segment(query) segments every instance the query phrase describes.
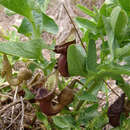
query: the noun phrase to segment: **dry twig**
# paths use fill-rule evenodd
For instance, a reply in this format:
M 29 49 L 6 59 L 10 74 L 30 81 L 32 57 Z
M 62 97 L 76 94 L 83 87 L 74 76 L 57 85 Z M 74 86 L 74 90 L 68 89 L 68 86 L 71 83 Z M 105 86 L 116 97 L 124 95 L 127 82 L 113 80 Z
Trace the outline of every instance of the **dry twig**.
M 11 86 L 7 83 L 2 83 L 4 84 L 0 85 L 0 90 L 9 86 Z
M 15 90 L 15 92 L 13 102 L 17 101 L 16 100 L 16 98 L 18 90 L 18 85 Z M 14 105 L 12 108 L 11 120 L 11 124 L 13 120 L 14 109 Z
M 10 128 L 13 123 L 17 120 L 22 113 L 21 111 L 16 117 L 9 125 L 10 126 L 6 127 L 6 129 Z
M 24 117 L 24 107 L 23 98 L 21 97 L 22 110 L 22 115 L 20 127 L 20 130 L 23 130 L 24 128 L 24 123 L 23 125 Z
M 0 96 L 5 97 L 12 99 L 13 99 L 11 96 L 3 94 L 0 93 Z
M 70 15 L 69 14 L 69 13 L 66 8 L 63 2 L 63 6 L 66 11 L 67 14 L 70 19 L 71 23 L 72 23 L 77 34 L 81 43 L 81 44 L 85 51 L 86 53 L 86 49 L 82 41 L 77 29 L 76 28 L 76 27 Z
M 103 81 L 108 87 L 116 96 L 120 97 L 111 87 L 104 79 Z
M 21 102 L 21 100 L 17 100 L 16 102 L 13 102 L 7 105 L 2 109 L 0 109 L 0 116 L 3 112 L 4 114 L 4 110 L 5 111 L 9 108 Z

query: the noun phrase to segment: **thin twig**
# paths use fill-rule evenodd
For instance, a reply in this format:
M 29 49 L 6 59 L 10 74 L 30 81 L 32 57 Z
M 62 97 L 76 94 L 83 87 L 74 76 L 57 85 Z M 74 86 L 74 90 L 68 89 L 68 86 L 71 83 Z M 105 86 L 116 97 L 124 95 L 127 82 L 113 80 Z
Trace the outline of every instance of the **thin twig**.
M 103 81 L 108 87 L 116 96 L 120 97 L 111 87 L 103 78 Z
M 2 94 L 0 92 L 0 96 L 4 97 L 8 97 L 8 98 L 12 99 L 14 98 L 8 95 Z
M 0 115 L 9 108 L 21 102 L 21 100 L 17 100 L 16 102 L 13 102 L 7 105 L 2 109 L 0 109 Z
M 18 85 L 15 90 L 15 92 L 13 102 L 17 101 L 16 100 L 16 98 L 18 90 Z M 11 120 L 11 124 L 13 120 L 14 107 L 13 105 L 12 109 Z
M 21 111 L 16 117 L 9 125 L 9 126 L 5 128 L 7 129 L 11 127 L 11 126 L 18 118 L 22 113 Z
M 11 85 L 8 84 L 4 84 L 0 86 L 0 90 Z
M 77 83 L 77 82 L 83 86 L 85 85 L 80 81 L 77 79 L 73 79 L 75 80 L 72 80 L 70 84 L 67 86 L 72 89 L 74 88 L 75 83 Z
M 80 109 L 84 102 L 82 99 L 81 102 L 80 100 L 75 110 L 76 111 L 78 111 Z
M 64 4 L 63 2 L 63 6 L 67 14 L 70 19 L 71 23 L 72 23 L 77 34 L 81 43 L 81 44 L 85 51 L 86 53 L 86 49 L 82 41 L 77 29 L 76 28 L 76 27 L 70 15 L 69 14 L 69 13 Z
M 20 130 L 23 130 L 24 128 L 23 122 L 24 120 L 24 107 L 23 98 L 21 97 L 22 110 L 22 118 L 21 119 Z

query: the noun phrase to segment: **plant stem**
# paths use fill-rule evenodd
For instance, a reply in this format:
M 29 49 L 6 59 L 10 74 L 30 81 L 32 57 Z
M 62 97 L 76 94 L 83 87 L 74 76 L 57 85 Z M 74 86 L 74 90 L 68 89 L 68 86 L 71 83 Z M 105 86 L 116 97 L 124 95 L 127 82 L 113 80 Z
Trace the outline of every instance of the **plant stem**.
M 77 34 L 81 43 L 81 44 L 85 51 L 86 53 L 86 49 L 79 34 L 77 29 L 76 28 L 76 27 L 70 15 L 69 14 L 69 13 L 66 8 L 64 4 L 63 5 L 63 6 L 67 14 L 70 19 L 71 23 L 72 23 Z
M 42 70 L 44 70 L 44 68 L 35 62 L 34 61 L 30 61 L 27 65 L 27 68 L 31 63 L 35 65 Z
M 76 82 L 77 84 L 77 82 L 83 86 L 85 85 L 77 79 L 75 79 L 67 86 L 72 89 L 73 89 L 75 84 Z
M 116 96 L 120 97 L 111 87 L 103 78 L 103 81 L 108 87 Z
M 30 22 L 32 23 L 34 34 L 34 39 L 40 38 L 39 33 L 38 34 L 37 29 L 34 21 Z
M 76 111 L 78 111 L 81 107 L 85 101 L 82 100 L 81 102 L 80 100 L 75 110 Z
M 40 38 L 40 33 L 38 32 L 38 28 L 36 26 L 35 21 L 32 13 L 31 16 L 28 20 L 29 20 L 32 24 L 34 35 L 33 37 L 35 37 L 32 39 L 36 39 Z

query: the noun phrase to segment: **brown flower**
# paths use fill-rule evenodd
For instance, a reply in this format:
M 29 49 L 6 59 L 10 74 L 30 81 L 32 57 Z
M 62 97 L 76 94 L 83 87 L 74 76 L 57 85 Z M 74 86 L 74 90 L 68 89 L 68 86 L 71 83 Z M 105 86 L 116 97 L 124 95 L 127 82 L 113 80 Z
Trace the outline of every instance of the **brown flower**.
M 67 57 L 67 50 L 69 46 L 69 45 L 74 44 L 76 44 L 76 40 L 75 40 L 68 42 L 62 45 L 56 45 L 55 48 L 54 52 L 59 53 L 60 53 L 60 56 L 58 60 L 58 70 L 62 76 L 67 77 L 69 76 L 68 70 Z
M 63 89 L 58 97 L 58 103 L 54 103 L 53 100 L 55 97 L 55 89 L 54 89 L 50 92 L 45 88 L 40 88 L 38 91 L 36 96 L 35 99 L 40 102 L 40 108 L 42 112 L 48 116 L 50 116 L 55 115 L 61 111 L 64 107 L 72 102 L 74 96 L 73 92 L 74 91 L 69 88 L 67 88 Z
M 109 122 L 113 127 L 116 127 L 120 125 L 120 116 L 123 111 L 124 107 L 125 98 L 125 94 L 122 94 L 121 97 L 120 97 L 108 108 L 108 112 Z

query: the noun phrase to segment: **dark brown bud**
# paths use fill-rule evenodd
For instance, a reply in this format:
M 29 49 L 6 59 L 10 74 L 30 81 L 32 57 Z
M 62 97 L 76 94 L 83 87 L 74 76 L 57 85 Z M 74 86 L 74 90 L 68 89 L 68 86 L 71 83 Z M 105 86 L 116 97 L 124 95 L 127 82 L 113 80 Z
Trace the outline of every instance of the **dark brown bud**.
M 30 79 L 32 77 L 32 73 L 31 70 L 30 70 L 26 68 L 21 68 L 19 71 L 17 78 L 18 76 L 18 80 L 20 80 L 21 81 Z
M 114 127 L 116 127 L 120 125 L 120 116 L 123 111 L 124 107 L 125 98 L 125 94 L 122 94 L 121 97 L 120 97 L 109 107 L 108 111 L 109 123 Z
M 130 109 L 130 100 L 126 100 L 124 106 L 124 112 L 126 117 L 129 117 Z
M 69 104 L 73 101 L 74 95 L 73 90 L 67 87 L 63 89 L 58 97 L 58 99 L 59 103 L 63 105 L 64 106 L 68 105 Z

